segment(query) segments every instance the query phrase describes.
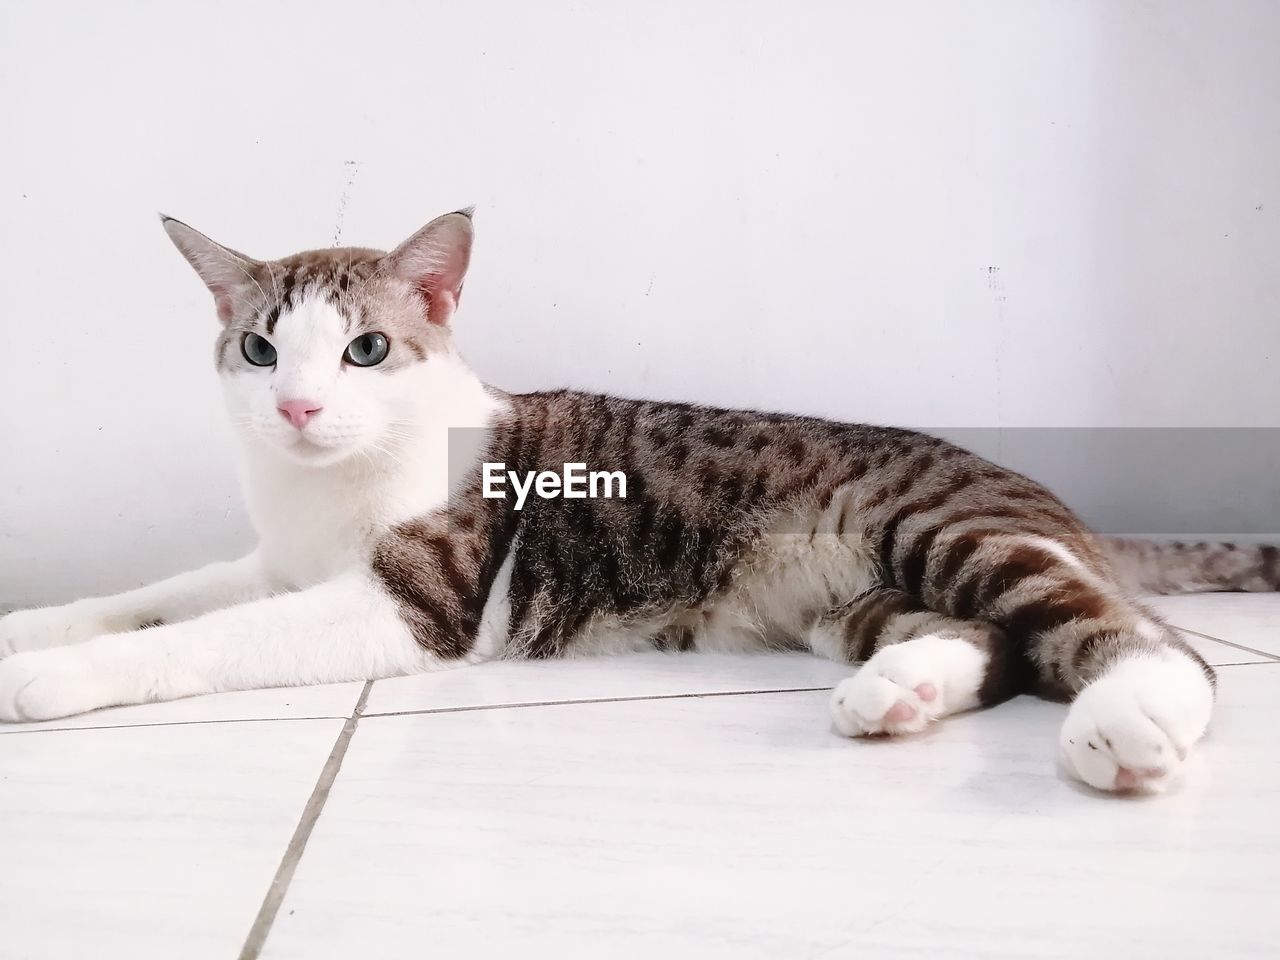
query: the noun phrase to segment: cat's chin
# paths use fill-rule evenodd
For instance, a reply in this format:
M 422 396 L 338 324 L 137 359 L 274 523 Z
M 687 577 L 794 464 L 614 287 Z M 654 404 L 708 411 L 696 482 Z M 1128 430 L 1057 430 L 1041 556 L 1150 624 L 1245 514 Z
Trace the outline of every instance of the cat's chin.
M 294 442 L 286 446 L 274 447 L 274 453 L 293 464 L 321 468 L 335 465 L 353 457 L 359 448 L 349 445 L 334 446 L 316 443 L 304 437 L 298 437 Z

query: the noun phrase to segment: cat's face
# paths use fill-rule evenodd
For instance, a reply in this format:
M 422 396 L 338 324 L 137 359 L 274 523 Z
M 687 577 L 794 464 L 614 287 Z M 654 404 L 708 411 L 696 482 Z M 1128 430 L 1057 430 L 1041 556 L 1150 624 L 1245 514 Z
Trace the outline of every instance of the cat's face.
M 391 454 L 427 412 L 425 408 L 456 366 L 447 325 L 457 304 L 470 252 L 471 222 L 467 212 L 440 217 L 390 254 L 368 249 L 340 248 L 304 253 L 274 261 L 258 261 L 221 246 L 176 220 L 165 219 L 165 229 L 213 293 L 222 326 L 214 353 L 233 425 L 246 441 L 297 463 L 325 466 L 359 455 Z

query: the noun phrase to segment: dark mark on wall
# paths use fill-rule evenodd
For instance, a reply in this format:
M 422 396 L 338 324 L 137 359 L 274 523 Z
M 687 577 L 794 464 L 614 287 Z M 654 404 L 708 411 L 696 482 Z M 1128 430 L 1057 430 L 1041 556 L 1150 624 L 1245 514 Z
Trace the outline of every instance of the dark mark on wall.
M 349 201 L 351 189 L 358 172 L 358 160 L 345 160 L 344 165 L 350 172 L 339 201 L 333 245 L 335 247 L 339 246 L 343 224 L 345 209 Z

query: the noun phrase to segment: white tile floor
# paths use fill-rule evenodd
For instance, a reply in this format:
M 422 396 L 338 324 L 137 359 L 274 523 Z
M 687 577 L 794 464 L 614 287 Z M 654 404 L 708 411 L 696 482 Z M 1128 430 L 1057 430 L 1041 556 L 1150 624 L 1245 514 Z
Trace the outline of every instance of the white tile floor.
M 955 718 L 923 736 L 900 742 L 849 742 L 827 727 L 824 692 L 846 669 L 807 657 L 739 658 L 683 656 L 489 666 L 374 684 L 237 694 L 101 712 L 70 722 L 0 729 L 0 958 L 47 958 L 596 957 L 1187 957 L 1276 956 L 1280 920 L 1274 905 L 1280 874 L 1280 595 L 1176 598 L 1156 602 L 1222 670 L 1216 728 L 1177 790 L 1155 799 L 1103 799 L 1060 779 L 1051 758 L 1062 707 L 1024 698 L 987 712 Z

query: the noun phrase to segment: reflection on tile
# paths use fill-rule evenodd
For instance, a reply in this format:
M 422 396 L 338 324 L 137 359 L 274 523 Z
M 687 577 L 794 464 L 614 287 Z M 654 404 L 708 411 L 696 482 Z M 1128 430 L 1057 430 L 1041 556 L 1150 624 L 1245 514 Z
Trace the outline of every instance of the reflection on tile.
M 1280 593 L 1247 594 L 1233 593 L 1218 593 L 1152 598 L 1147 602 L 1171 623 L 1181 627 L 1280 657 Z
M 563 701 L 832 686 L 852 672 L 851 667 L 803 654 L 736 656 L 721 654 L 644 654 L 559 660 L 501 662 L 469 666 L 426 675 L 378 681 L 371 692 L 365 715 L 401 711 Z
M 109 708 L 73 717 L 43 722 L 15 724 L 0 723 L 0 734 L 113 726 L 132 726 L 207 722 L 211 721 L 350 717 L 363 686 L 361 682 L 317 686 L 246 691 L 215 694 L 162 703 Z
M 823 692 L 586 704 L 366 719 L 362 723 L 264 951 L 268 960 L 348 955 L 417 958 L 427 944 L 436 956 L 784 957 L 1112 955 L 1177 956 L 1264 954 L 1277 936 L 1269 877 L 1280 855 L 1274 812 L 1280 800 L 1280 764 L 1266 764 L 1280 720 L 1280 665 L 1225 667 L 1216 730 L 1179 789 L 1154 801 L 1105 799 L 1060 779 L 1051 758 L 1063 707 L 1024 698 L 990 711 L 954 718 L 927 735 L 903 741 L 845 742 L 828 730 Z
M 823 687 L 830 687 L 853 672 L 854 668 L 800 653 L 750 656 L 656 653 L 568 660 L 506 662 L 463 667 L 430 674 L 379 681 L 373 686 L 366 714 L 511 704 Z M 208 695 L 164 703 L 111 708 L 59 720 L 20 724 L 0 724 L 0 735 L 33 731 L 244 720 L 349 717 L 363 685 L 357 682 L 308 687 L 279 688 Z M 1186 638 L 1211 665 L 1257 662 L 1266 658 L 1187 633 Z
M 465 666 L 430 674 L 379 681 L 372 688 L 365 715 L 387 713 L 500 705 L 732 692 L 780 690 L 833 686 L 856 669 L 806 654 L 753 655 L 644 653 L 624 656 L 535 661 L 514 661 Z M 1265 659 L 1189 633 L 1186 638 L 1212 666 L 1255 661 Z
M 110 960 L 145 957 L 226 958 L 237 955 L 343 721 L 319 720 L 284 723 L 222 724 L 57 732 L 0 738 L 0 918 L 0 957 Z

